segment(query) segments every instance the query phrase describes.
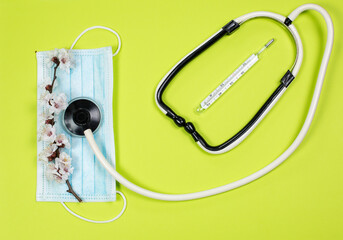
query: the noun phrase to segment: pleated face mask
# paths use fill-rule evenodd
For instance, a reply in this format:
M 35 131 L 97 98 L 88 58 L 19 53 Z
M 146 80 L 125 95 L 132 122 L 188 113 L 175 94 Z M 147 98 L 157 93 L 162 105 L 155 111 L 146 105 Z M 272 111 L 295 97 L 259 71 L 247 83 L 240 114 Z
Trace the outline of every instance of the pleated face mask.
M 120 50 L 120 40 L 117 51 L 113 54 L 111 46 L 95 49 L 72 50 L 76 42 L 85 32 L 94 28 L 102 28 L 119 35 L 112 30 L 104 27 L 93 27 L 84 31 L 75 41 L 70 50 L 58 49 L 51 51 L 37 52 L 37 86 L 38 90 L 37 113 L 37 129 L 38 133 L 37 144 L 37 186 L 36 201 L 73 202 L 79 201 L 88 202 L 116 201 L 116 186 L 115 181 L 105 170 L 96 159 L 85 138 L 73 135 L 63 121 L 65 110 L 69 104 L 81 98 L 89 98 L 101 111 L 100 123 L 95 132 L 95 137 L 100 144 L 100 148 L 108 160 L 115 166 L 115 149 L 114 144 L 112 104 L 113 78 L 113 64 L 112 59 Z

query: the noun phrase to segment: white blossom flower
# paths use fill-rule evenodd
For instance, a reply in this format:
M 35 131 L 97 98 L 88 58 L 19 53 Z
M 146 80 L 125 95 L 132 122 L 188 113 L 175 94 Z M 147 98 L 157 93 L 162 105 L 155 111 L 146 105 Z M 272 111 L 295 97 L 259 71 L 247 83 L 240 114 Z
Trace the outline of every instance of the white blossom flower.
M 41 113 L 41 115 L 42 119 L 47 120 L 55 118 L 54 117 L 49 111 L 45 111 Z
M 59 67 L 63 70 L 67 72 L 68 73 L 70 72 L 70 68 L 72 68 L 73 67 L 72 58 L 71 54 L 67 50 L 63 48 L 64 49 L 60 49 L 59 52 L 58 56 L 60 63 Z
M 44 148 L 42 152 L 39 153 L 38 157 L 39 161 L 48 162 L 49 160 L 48 158 L 52 156 L 57 149 L 58 147 L 54 144 L 50 144 L 45 148 Z
M 61 152 L 58 158 L 56 158 L 54 163 L 48 163 L 46 168 L 47 172 L 46 174 L 49 179 L 54 180 L 59 183 L 64 183 L 69 177 L 73 172 L 73 167 L 71 167 L 71 160 L 70 156 L 66 153 L 65 152 Z
M 41 141 L 43 141 L 51 143 L 55 141 L 56 136 L 56 132 L 55 127 L 50 124 L 43 124 L 40 129 L 39 132 L 38 140 Z
M 71 167 L 71 163 L 72 159 L 71 158 L 66 152 L 61 152 L 58 158 L 56 158 L 56 162 L 58 162 L 60 166 L 67 167 L 67 168 Z
M 69 176 L 73 173 L 74 168 L 72 167 L 63 167 L 65 168 L 61 168 L 60 167 L 59 172 L 61 175 L 61 176 L 64 181 L 68 180 Z
M 70 148 L 70 144 L 68 139 L 64 134 L 61 134 L 57 135 L 57 136 L 55 140 L 56 145 L 61 147 Z
M 55 163 L 51 162 L 47 164 L 46 169 L 46 177 L 50 180 L 54 180 L 59 183 L 64 183 L 66 180 L 63 179 L 61 174 L 59 172 L 59 168 L 58 163 Z
M 55 64 L 54 59 L 56 58 L 58 59 L 59 54 L 59 50 L 57 49 L 53 50 L 48 52 L 48 60 L 47 65 L 48 67 L 52 67 Z
M 54 95 L 55 94 L 48 92 L 50 91 L 46 91 L 46 89 L 40 96 L 39 100 L 41 104 L 45 107 L 49 108 L 49 106 L 52 99 L 53 101 Z
M 52 119 L 55 117 L 48 111 L 43 111 L 40 115 L 40 116 L 43 121 Z
M 67 105 L 67 98 L 65 94 L 63 93 L 61 93 L 57 96 L 53 96 L 53 97 L 50 101 L 51 106 L 50 106 L 49 110 L 53 113 L 59 114 L 62 110 L 66 109 Z

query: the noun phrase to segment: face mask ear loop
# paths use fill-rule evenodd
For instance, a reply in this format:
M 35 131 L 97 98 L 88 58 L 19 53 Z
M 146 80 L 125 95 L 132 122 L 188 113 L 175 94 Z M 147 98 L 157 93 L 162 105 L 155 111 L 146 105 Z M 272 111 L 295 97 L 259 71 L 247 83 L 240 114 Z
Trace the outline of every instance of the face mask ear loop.
M 70 48 L 70 50 L 73 49 L 78 40 L 87 32 L 94 29 L 102 29 L 107 30 L 111 32 L 116 35 L 116 36 L 118 40 L 118 47 L 117 49 L 112 56 L 114 57 L 115 56 L 118 54 L 121 48 L 121 39 L 118 33 L 112 29 L 107 27 L 101 26 L 95 26 L 88 28 L 83 31 L 75 40 Z
M 127 202 L 125 195 L 121 192 L 120 191 L 116 191 L 117 194 L 121 195 L 121 198 L 122 196 L 124 202 L 123 207 L 121 211 L 118 215 L 111 219 L 107 220 L 100 221 L 94 220 L 89 219 L 81 216 L 74 212 L 69 208 L 67 206 L 64 202 L 61 202 L 61 203 L 63 206 L 69 213 L 82 220 L 93 223 L 107 223 L 112 222 L 116 220 L 120 217 L 121 217 L 125 210 L 126 210 Z

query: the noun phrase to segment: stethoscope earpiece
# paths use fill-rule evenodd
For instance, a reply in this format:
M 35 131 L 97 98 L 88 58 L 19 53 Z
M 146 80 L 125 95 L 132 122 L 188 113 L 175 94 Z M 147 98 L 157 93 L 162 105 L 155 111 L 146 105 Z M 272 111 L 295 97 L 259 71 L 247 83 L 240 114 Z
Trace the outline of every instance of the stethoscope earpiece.
M 94 132 L 96 132 L 100 125 L 101 121 L 101 111 L 99 106 L 92 100 L 88 98 L 75 98 L 70 102 L 68 106 L 64 112 L 62 121 L 67 131 L 71 134 L 75 136 L 79 136 L 83 137 L 85 129 L 90 129 Z

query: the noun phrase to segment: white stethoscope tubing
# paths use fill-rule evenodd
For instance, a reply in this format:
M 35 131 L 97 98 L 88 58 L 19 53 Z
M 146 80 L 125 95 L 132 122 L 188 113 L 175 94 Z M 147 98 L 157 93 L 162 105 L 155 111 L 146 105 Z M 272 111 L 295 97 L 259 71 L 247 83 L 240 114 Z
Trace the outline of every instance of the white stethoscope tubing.
M 136 185 L 126 179 L 111 166 L 107 161 L 96 144 L 92 131 L 88 129 L 85 132 L 85 136 L 97 158 L 109 173 L 120 183 L 129 189 L 137 193 L 150 198 L 168 201 L 182 201 L 202 198 L 222 193 L 239 187 L 249 183 L 265 175 L 277 167 L 291 155 L 298 147 L 306 135 L 313 119 L 318 103 L 323 82 L 331 52 L 333 44 L 334 33 L 332 20 L 326 10 L 319 6 L 314 4 L 305 4 L 294 10 L 289 16 L 292 21 L 301 13 L 306 10 L 316 10 L 324 17 L 327 28 L 327 38 L 326 45 L 317 80 L 310 107 L 304 123 L 298 135 L 288 149 L 275 160 L 265 167 L 254 173 L 244 178 L 222 186 L 203 191 L 185 194 L 166 194 L 154 192 L 143 188 Z M 256 12 L 254 13 L 250 13 L 236 19 L 237 23 L 243 23 L 243 22 L 256 17 L 269 17 L 282 22 L 285 18 L 277 14 L 266 12 Z M 300 38 L 294 26 L 290 24 L 289 28 L 297 44 L 299 44 L 298 57 L 293 69 L 293 75 L 295 76 L 298 72 L 301 65 L 303 50 Z

